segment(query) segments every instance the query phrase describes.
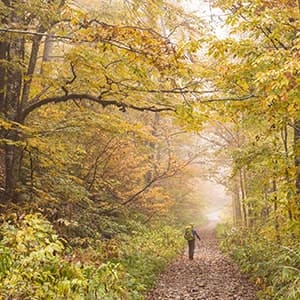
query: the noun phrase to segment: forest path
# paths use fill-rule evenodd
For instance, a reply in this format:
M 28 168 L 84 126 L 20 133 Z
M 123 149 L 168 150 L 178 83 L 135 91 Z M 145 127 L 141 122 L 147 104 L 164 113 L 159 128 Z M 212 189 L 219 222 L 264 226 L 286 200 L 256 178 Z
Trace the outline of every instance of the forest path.
M 186 249 L 185 254 L 167 268 L 167 270 L 160 276 L 156 288 L 145 298 L 148 300 L 166 300 L 170 299 L 179 300 L 251 300 L 257 299 L 256 294 L 257 290 L 254 285 L 250 283 L 246 277 L 240 273 L 236 265 L 228 259 L 225 255 L 221 253 L 218 247 L 218 242 L 214 233 L 214 224 L 210 223 L 204 227 L 199 229 L 198 232 L 202 240 L 197 242 L 194 258 L 194 260 L 189 261 Z

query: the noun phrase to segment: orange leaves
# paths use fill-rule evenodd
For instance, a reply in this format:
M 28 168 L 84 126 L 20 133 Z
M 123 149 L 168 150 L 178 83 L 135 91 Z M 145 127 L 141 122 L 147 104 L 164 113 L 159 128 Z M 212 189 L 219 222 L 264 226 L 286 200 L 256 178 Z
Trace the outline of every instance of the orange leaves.
M 134 53 L 138 56 L 142 56 L 144 60 L 148 61 L 155 65 L 160 70 L 169 66 L 170 66 L 169 57 L 174 54 L 174 49 L 169 41 L 161 36 L 161 35 L 150 29 L 145 29 L 141 27 L 131 26 L 125 26 L 111 25 L 94 20 L 88 21 L 89 27 L 79 28 L 74 37 L 74 41 L 79 42 L 102 43 L 107 44 L 118 50 L 125 50 L 124 54 L 126 55 L 126 52 L 130 52 Z
M 270 9 L 277 7 L 285 8 L 288 7 L 293 8 L 297 8 L 297 1 L 291 0 L 283 0 L 279 1 L 275 0 L 261 0 L 262 7 L 268 8 L 272 8 Z

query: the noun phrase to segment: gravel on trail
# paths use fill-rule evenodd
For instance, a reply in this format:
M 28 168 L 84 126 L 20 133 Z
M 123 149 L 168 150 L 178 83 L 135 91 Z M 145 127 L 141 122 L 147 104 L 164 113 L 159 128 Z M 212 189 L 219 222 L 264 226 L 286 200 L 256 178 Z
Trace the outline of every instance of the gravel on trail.
M 218 243 L 214 233 L 214 225 L 211 223 L 206 226 L 197 230 L 202 240 L 196 242 L 196 247 L 194 260 L 188 260 L 187 249 L 184 254 L 166 269 L 166 270 L 160 277 L 155 288 L 147 295 L 146 300 L 166 300 L 170 299 L 179 300 L 253 300 L 257 299 L 256 295 L 257 289 L 254 284 L 250 283 L 247 277 L 240 272 L 235 264 L 219 250 Z

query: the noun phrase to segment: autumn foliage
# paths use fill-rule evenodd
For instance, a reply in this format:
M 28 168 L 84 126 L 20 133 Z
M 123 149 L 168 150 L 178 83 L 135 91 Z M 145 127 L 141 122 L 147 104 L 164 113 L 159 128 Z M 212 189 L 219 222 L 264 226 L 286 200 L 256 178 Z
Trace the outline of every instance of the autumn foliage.
M 226 28 L 224 36 L 219 36 L 212 31 L 209 23 L 188 12 L 186 6 L 172 1 L 78 1 L 2 0 L 0 4 L 0 208 L 3 219 L 2 234 L 1 291 L 8 297 L 27 297 L 24 286 L 29 284 L 36 295 L 46 295 L 49 291 L 62 297 L 109 297 L 123 297 L 132 295 L 140 300 L 162 266 L 180 252 L 183 243 L 176 239 L 179 224 L 198 218 L 195 222 L 201 221 L 203 204 L 195 192 L 197 187 L 192 178 L 201 176 L 224 185 L 232 196 L 233 225 L 238 232 L 223 242 L 226 250 L 234 243 L 239 249 L 234 255 L 240 260 L 245 270 L 256 272 L 246 266 L 259 258 L 253 247 L 256 236 L 263 252 L 268 249 L 269 242 L 298 251 L 300 212 L 300 184 L 299 17 L 299 3 L 295 1 L 274 1 L 270 0 L 242 1 L 236 0 L 214 1 L 214 7 L 223 11 L 219 20 Z M 261 272 L 256 278 L 270 297 L 286 288 L 282 295 L 292 299 L 296 283 L 293 276 L 300 270 L 297 259 L 297 263 L 276 271 L 280 274 L 263 282 Z M 239 235 L 242 231 L 250 245 L 240 244 Z M 275 254 L 284 262 L 286 253 L 283 249 Z M 55 280 L 58 290 L 49 289 Z M 94 271 L 101 284 L 91 277 Z M 16 290 L 17 281 L 22 282 L 20 290 Z M 276 281 L 274 290 L 268 286 Z M 41 268 L 41 273 L 29 273 Z M 281 286 L 276 279 L 284 281 Z M 4 293 L 4 285 L 9 286 Z

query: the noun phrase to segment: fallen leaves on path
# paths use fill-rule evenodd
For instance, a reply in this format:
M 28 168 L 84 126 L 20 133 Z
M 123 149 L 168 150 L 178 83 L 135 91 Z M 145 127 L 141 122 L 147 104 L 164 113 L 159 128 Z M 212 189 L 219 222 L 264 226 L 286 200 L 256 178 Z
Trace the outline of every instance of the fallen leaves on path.
M 255 300 L 257 289 L 246 277 L 240 273 L 236 265 L 232 262 L 219 250 L 217 240 L 214 234 L 212 223 L 198 231 L 202 239 L 201 242 L 197 242 L 197 246 L 193 260 L 188 259 L 187 251 L 162 274 L 155 289 L 147 296 L 146 300 L 166 300 L 170 299 L 179 300 Z

